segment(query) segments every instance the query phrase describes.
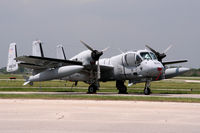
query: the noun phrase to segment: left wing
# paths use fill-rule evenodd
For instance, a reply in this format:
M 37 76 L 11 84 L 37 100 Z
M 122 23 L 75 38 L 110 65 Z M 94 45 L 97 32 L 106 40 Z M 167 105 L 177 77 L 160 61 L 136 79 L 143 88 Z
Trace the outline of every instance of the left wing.
M 54 68 L 63 66 L 74 65 L 82 65 L 82 62 L 75 61 L 69 60 L 58 59 L 45 57 L 33 56 L 21 56 L 14 59 L 20 62 L 19 65 L 27 68 L 35 69 L 39 69 Z
M 177 61 L 168 61 L 164 62 L 164 60 L 162 63 L 163 65 L 174 64 L 186 62 L 189 62 L 186 60 L 181 60 Z

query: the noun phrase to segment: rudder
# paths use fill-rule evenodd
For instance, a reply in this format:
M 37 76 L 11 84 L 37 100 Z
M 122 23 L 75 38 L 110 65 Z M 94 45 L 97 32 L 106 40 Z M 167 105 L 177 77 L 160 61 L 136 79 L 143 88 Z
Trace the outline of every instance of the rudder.
M 17 56 L 17 47 L 16 43 L 11 43 L 9 47 L 8 56 L 7 71 L 8 72 L 13 72 L 17 70 L 18 70 L 18 64 L 16 60 L 15 59 Z
M 66 58 L 63 46 L 62 45 L 58 45 L 57 48 L 57 58 L 60 59 L 66 60 Z
M 39 41 L 33 41 L 32 46 L 32 55 L 35 56 L 44 57 L 43 49 L 42 46 L 42 42 L 38 40 Z

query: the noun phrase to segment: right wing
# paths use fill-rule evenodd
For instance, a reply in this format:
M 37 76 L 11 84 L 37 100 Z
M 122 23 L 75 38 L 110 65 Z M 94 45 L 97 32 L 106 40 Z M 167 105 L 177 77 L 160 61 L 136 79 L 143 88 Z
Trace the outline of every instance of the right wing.
M 19 63 L 19 65 L 27 68 L 35 69 L 37 69 L 35 70 L 40 69 L 55 68 L 63 66 L 74 65 L 82 65 L 82 62 L 75 61 L 69 60 L 58 59 L 45 57 L 33 56 L 22 56 L 15 58 Z
M 164 66 L 165 65 L 174 64 L 187 62 L 187 60 L 180 60 L 176 61 L 169 61 L 163 62 L 165 61 L 162 62 Z

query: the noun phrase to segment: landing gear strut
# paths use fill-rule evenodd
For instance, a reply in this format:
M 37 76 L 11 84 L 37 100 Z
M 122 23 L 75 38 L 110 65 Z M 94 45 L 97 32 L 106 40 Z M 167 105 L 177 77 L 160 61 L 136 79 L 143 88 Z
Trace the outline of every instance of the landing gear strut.
M 97 84 L 94 83 L 92 84 L 88 87 L 88 92 L 86 93 L 91 94 L 95 94 L 99 87 Z
M 146 81 L 144 91 L 145 96 L 146 95 L 150 95 L 151 91 L 150 86 L 150 81 Z
M 124 81 L 122 80 L 117 80 L 116 83 L 116 87 L 119 91 L 118 94 L 128 94 L 127 89 L 128 88 L 124 85 Z

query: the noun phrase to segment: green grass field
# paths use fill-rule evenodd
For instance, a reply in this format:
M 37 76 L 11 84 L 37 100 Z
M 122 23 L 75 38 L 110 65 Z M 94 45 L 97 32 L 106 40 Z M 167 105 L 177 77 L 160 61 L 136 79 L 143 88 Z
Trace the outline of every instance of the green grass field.
M 30 94 L 25 95 L 23 94 L 0 94 L 0 98 L 5 99 L 46 99 L 50 100 L 54 99 L 65 100 L 106 100 L 129 101 L 151 101 L 168 102 L 183 102 L 196 103 L 200 103 L 200 98 L 179 98 L 161 97 L 155 97 L 137 96 L 115 96 L 91 95 L 54 95 Z
M 41 82 L 35 82 L 33 86 L 23 86 L 24 81 L 22 75 L 0 75 L 0 91 L 12 91 L 25 92 L 23 91 L 30 92 L 87 92 L 87 90 L 88 84 L 87 84 L 83 82 L 79 82 L 77 87 L 72 88 L 73 82 L 69 82 L 57 80 Z M 59 99 L 82 99 L 103 100 L 133 100 L 162 101 L 193 102 L 200 102 L 200 99 L 194 98 L 168 98 L 148 97 L 142 96 L 137 98 L 133 96 L 129 97 L 123 96 L 97 96 L 91 95 L 83 96 L 75 95 L 77 96 L 57 95 L 29 95 L 31 94 L 25 95 L 12 95 L 2 94 L 1 93 L 0 98 L 30 98 Z M 195 78 L 191 77 L 177 77 L 173 79 L 175 80 L 165 80 L 153 82 L 151 84 L 152 93 L 155 94 L 200 94 L 200 83 L 188 83 L 181 80 L 200 80 L 200 78 L 196 77 Z M 108 82 L 104 83 L 100 83 L 101 89 L 96 93 L 101 92 L 111 92 L 118 93 L 118 91 L 115 87 L 115 82 Z M 127 88 L 129 93 L 138 94 L 143 94 L 144 83 L 140 83 Z M 16 80 L 9 80 L 9 77 L 15 77 L 18 79 Z

